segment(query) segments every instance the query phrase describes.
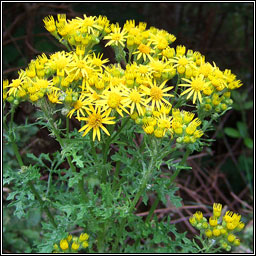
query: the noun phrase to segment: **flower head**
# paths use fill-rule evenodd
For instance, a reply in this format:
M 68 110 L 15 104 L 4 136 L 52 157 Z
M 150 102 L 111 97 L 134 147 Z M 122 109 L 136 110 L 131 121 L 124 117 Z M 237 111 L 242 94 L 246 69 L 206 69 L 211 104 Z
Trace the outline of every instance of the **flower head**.
M 124 28 L 121 32 L 121 28 L 117 26 L 113 26 L 112 28 L 112 32 L 108 35 L 103 38 L 109 40 L 111 40 L 105 45 L 107 46 L 111 45 L 125 47 L 124 42 L 126 41 L 127 35 L 126 35 L 127 33 L 125 29 Z
M 166 92 L 170 90 L 174 87 L 173 86 L 165 87 L 167 80 L 164 81 L 161 85 L 157 85 L 157 83 L 155 79 L 154 82 L 150 81 L 149 86 L 150 87 L 143 86 L 141 87 L 145 94 L 149 96 L 150 97 L 146 100 L 146 104 L 147 103 L 151 102 L 152 106 L 152 110 L 156 109 L 155 108 L 155 107 L 160 110 L 164 102 L 165 103 L 168 105 L 171 105 L 169 101 L 168 101 L 163 97 L 172 97 L 174 96 Z
M 108 131 L 103 125 L 104 124 L 112 124 L 116 123 L 112 120 L 116 117 L 109 117 L 110 111 L 105 111 L 103 112 L 101 107 L 95 107 L 95 108 L 91 105 L 89 105 L 89 109 L 87 110 L 86 108 L 86 111 L 88 115 L 87 117 L 82 117 L 78 118 L 79 121 L 82 120 L 86 121 L 86 125 L 83 126 L 79 131 L 79 132 L 84 131 L 83 135 L 81 136 L 85 136 L 92 128 L 93 130 L 93 141 L 95 140 L 96 134 L 98 139 L 100 142 L 100 127 L 109 137 L 110 135 Z
M 189 99 L 193 94 L 193 105 L 197 99 L 201 102 L 200 103 L 202 102 L 202 97 L 201 93 L 210 82 L 206 82 L 204 79 L 203 75 L 201 75 L 194 78 L 193 76 L 191 79 L 191 80 L 185 78 L 181 78 L 185 81 L 189 83 L 187 84 L 179 84 L 179 86 L 190 87 L 181 93 L 180 96 L 185 95 L 183 94 L 188 94 L 187 99 Z

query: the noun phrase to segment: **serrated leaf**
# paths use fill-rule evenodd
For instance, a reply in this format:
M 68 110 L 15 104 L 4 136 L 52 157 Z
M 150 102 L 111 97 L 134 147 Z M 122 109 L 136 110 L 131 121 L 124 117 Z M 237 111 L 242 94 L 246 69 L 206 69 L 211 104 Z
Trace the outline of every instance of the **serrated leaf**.
M 238 131 L 235 129 L 230 127 L 226 127 L 225 129 L 224 127 L 224 133 L 230 137 L 235 138 L 240 138 L 241 136 L 239 132 L 240 131 Z
M 142 197 L 142 201 L 147 207 L 148 197 L 147 193 L 144 193 Z
M 9 194 L 7 198 L 7 200 L 13 200 L 17 193 L 18 195 L 19 191 L 15 191 L 10 193 Z

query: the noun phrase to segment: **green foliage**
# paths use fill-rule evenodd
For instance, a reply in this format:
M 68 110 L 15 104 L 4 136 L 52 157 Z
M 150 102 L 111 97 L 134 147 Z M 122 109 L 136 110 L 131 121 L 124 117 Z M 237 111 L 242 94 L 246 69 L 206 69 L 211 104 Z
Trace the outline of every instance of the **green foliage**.
M 200 151 L 212 141 L 208 139 L 202 139 L 190 144 L 175 143 L 173 138 L 166 140 L 166 136 L 160 139 L 147 134 L 129 118 L 121 118 L 117 121 L 115 126 L 109 127 L 110 136 L 101 133 L 101 141 L 95 143 L 91 136 L 81 137 L 77 127 L 69 132 L 69 126 L 65 127 L 65 118 L 61 111 L 61 107 L 56 107 L 43 98 L 34 104 L 38 107 L 36 121 L 30 124 L 26 121 L 25 125 L 18 125 L 13 122 L 14 106 L 11 111 L 11 120 L 7 122 L 7 114 L 4 118 L 4 137 L 6 141 L 4 152 L 4 180 L 3 185 L 11 188 L 5 201 L 11 201 L 4 209 L 4 227 L 5 235 L 4 240 L 6 247 L 17 253 L 29 252 L 34 253 L 52 253 L 54 244 L 57 244 L 70 233 L 83 232 L 90 234 L 89 247 L 84 252 L 95 253 L 109 253 L 113 252 L 126 253 L 194 253 L 202 251 L 196 242 L 187 238 L 187 232 L 179 233 L 175 225 L 170 224 L 170 216 L 159 221 L 154 212 L 154 205 L 149 205 L 149 196 L 154 195 L 157 203 L 165 205 L 169 202 L 175 207 L 182 207 L 182 199 L 177 195 L 178 187 L 173 182 L 181 170 L 187 170 L 192 169 L 186 165 L 186 158 L 194 151 Z M 234 108 L 242 113 L 242 119 L 235 124 L 237 128 L 229 127 L 224 128 L 224 134 L 236 139 L 242 138 L 246 147 L 252 150 L 253 144 L 246 122 L 245 111 L 252 108 L 253 102 L 247 100 L 246 94 L 239 95 L 234 92 L 233 97 L 235 101 Z M 27 149 L 21 156 L 19 149 L 26 147 L 32 136 L 41 128 L 47 128 L 50 134 L 59 144 L 59 149 L 37 155 Z M 4 60 L 5 66 L 10 66 L 17 61 L 18 65 L 26 65 L 26 60 L 19 57 L 19 48 L 11 44 L 4 49 L 10 52 Z M 251 169 L 252 159 L 243 154 L 238 159 L 239 168 L 243 169 L 248 182 L 252 181 Z M 34 43 L 35 49 L 39 51 L 52 52 L 57 48 L 46 40 L 36 39 Z M 203 132 L 209 131 L 213 127 L 211 123 L 232 108 L 228 107 L 224 112 L 218 114 L 213 112 L 215 116 L 208 120 L 202 120 Z M 141 198 L 145 207 L 150 207 L 148 216 L 146 220 L 136 215 L 135 211 L 139 209 L 138 203 Z M 121 25 L 128 18 L 140 19 L 140 13 L 134 14 L 135 8 L 130 7 L 122 18 Z M 82 5 L 74 4 L 74 9 L 80 11 L 90 6 L 95 13 L 99 13 L 96 5 Z M 125 59 L 126 52 L 122 50 L 116 57 L 118 63 Z M 190 108 L 185 99 L 175 98 L 178 102 L 176 106 L 184 105 Z M 24 33 L 24 26 L 20 31 L 16 31 L 15 40 Z M 102 52 L 102 46 L 98 45 L 91 48 L 97 52 Z M 105 9 L 111 9 L 114 17 L 120 14 L 105 4 Z M 204 110 L 200 110 L 200 118 L 204 116 Z M 15 156 L 18 161 L 19 165 L 12 160 Z M 41 29 L 35 29 L 34 33 L 40 33 Z M 237 16 L 236 24 L 242 22 Z M 137 140 L 139 135 L 143 140 Z M 180 156 L 181 160 L 177 161 Z

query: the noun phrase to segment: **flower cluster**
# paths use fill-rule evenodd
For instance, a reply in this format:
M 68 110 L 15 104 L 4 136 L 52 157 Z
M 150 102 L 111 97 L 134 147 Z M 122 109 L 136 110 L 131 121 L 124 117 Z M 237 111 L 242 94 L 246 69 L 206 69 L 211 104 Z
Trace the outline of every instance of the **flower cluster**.
M 231 251 L 231 246 L 240 246 L 240 241 L 234 233 L 240 231 L 244 228 L 245 224 L 241 221 L 241 215 L 234 213 L 231 211 L 226 212 L 222 218 L 221 214 L 222 210 L 222 205 L 218 203 L 213 203 L 213 215 L 209 219 L 209 221 L 204 217 L 202 212 L 198 211 L 192 216 L 191 216 L 189 220 L 192 226 L 193 226 L 200 230 L 205 235 L 207 239 L 215 241 L 215 244 L 219 244 L 221 247 L 227 251 Z
M 205 61 L 205 57 L 200 53 L 179 45 L 175 48 L 170 46 L 177 38 L 164 30 L 160 30 L 154 27 L 147 28 L 147 24 L 142 22 L 136 25 L 134 20 L 128 20 L 122 27 L 117 23 L 112 25 L 105 16 L 85 16 L 68 20 L 64 14 L 59 14 L 56 21 L 51 15 L 43 19 L 46 29 L 63 44 L 67 47 L 69 51 L 59 51 L 47 57 L 44 53 L 30 62 L 25 70 L 20 70 L 18 78 L 10 81 L 5 80 L 3 84 L 3 99 L 14 104 L 18 104 L 22 101 L 29 101 L 34 104 L 47 98 L 50 105 L 54 105 L 62 108 L 62 113 L 70 118 L 75 117 L 80 121 L 85 121 L 85 125 L 79 130 L 85 136 L 88 132 L 93 131 L 93 140 L 100 140 L 102 131 L 110 136 L 107 126 L 115 124 L 119 118 L 126 116 L 132 118 L 147 133 L 159 138 L 165 137 L 176 138 L 178 143 L 195 143 L 203 134 L 203 130 L 199 128 L 202 121 L 195 117 L 196 111 L 201 111 L 200 118 L 224 111 L 231 105 L 230 92 L 234 89 L 239 88 L 242 84 L 230 70 L 221 71 L 216 65 Z M 106 42 L 105 47 L 111 46 L 114 50 L 117 63 L 112 63 L 93 47 L 102 41 Z M 193 109 L 188 111 L 180 107 L 192 107 L 187 103 L 191 101 Z
M 60 244 L 54 244 L 53 249 L 53 253 L 75 253 L 79 251 L 80 249 L 84 249 L 88 247 L 88 245 L 89 245 L 87 241 L 89 237 L 89 235 L 85 233 L 81 233 L 79 237 L 73 236 L 71 234 L 66 237 L 66 238 L 61 240 L 59 243 Z

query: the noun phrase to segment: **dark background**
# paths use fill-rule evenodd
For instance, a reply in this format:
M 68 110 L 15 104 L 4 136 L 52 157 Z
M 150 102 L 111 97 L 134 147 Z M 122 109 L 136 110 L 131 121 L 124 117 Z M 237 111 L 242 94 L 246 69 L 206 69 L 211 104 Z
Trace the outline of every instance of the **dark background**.
M 232 138 L 223 132 L 224 127 L 236 127 L 239 120 L 246 125 L 247 136 L 253 138 L 254 131 L 253 106 L 249 104 L 247 108 L 242 107 L 247 103 L 253 101 L 254 89 L 254 4 L 245 2 L 225 3 L 221 2 L 213 3 L 117 3 L 86 3 L 3 3 L 3 57 L 2 61 L 3 73 L 3 78 L 10 80 L 17 77 L 17 72 L 20 68 L 24 69 L 31 59 L 43 52 L 49 54 L 59 50 L 61 46 L 56 41 L 45 29 L 42 19 L 48 15 L 53 15 L 56 19 L 57 13 L 66 13 L 68 19 L 84 15 L 91 16 L 106 15 L 112 23 L 119 22 L 121 26 L 129 19 L 134 19 L 137 25 L 139 21 L 147 22 L 147 29 L 151 26 L 166 30 L 178 38 L 172 46 L 185 45 L 187 49 L 201 52 L 211 64 L 213 60 L 221 70 L 229 69 L 245 84 L 237 90 L 241 95 L 238 104 L 222 118 L 216 126 L 216 130 L 209 134 L 209 137 L 215 139 L 210 150 L 206 149 L 202 153 L 196 154 L 189 158 L 189 164 L 194 169 L 190 172 L 182 172 L 177 180 L 180 195 L 183 199 L 184 206 L 176 214 L 172 214 L 172 221 L 177 224 L 180 230 L 189 230 L 193 233 L 196 231 L 188 224 L 188 217 L 198 209 L 187 209 L 186 204 L 206 205 L 210 206 L 214 201 L 227 205 L 229 209 L 248 216 L 245 221 L 251 224 L 253 197 L 253 157 L 252 150 L 246 146 L 242 137 Z M 40 129 L 33 139 L 39 137 L 49 141 L 47 145 L 31 147 L 35 152 L 49 152 L 57 146 L 49 139 L 47 130 Z M 26 116 L 33 112 L 33 107 L 22 104 L 16 111 L 15 120 L 18 124 L 24 122 Z M 158 206 L 160 214 L 163 205 Z M 142 212 L 147 210 L 141 205 Z M 209 210 L 203 208 L 207 214 Z

